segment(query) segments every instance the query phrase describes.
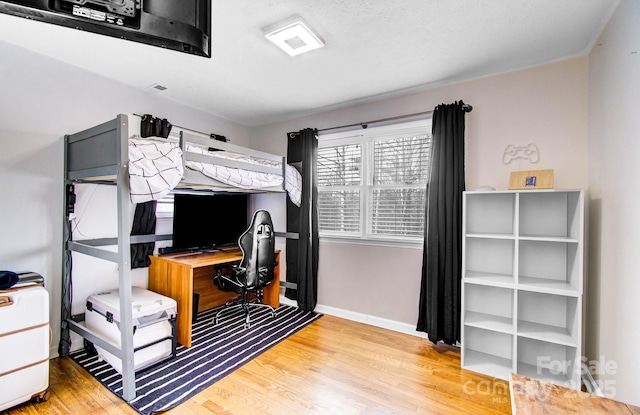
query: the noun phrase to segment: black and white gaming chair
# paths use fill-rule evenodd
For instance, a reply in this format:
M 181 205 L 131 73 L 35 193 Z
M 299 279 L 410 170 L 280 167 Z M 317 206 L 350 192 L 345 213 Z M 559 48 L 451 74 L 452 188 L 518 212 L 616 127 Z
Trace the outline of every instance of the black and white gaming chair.
M 275 238 L 272 221 L 269 212 L 262 210 L 258 210 L 254 214 L 250 227 L 239 237 L 238 243 L 243 253 L 243 258 L 238 266 L 231 266 L 233 273 L 225 276 L 219 269 L 214 278 L 214 283 L 220 290 L 241 294 L 241 296 L 227 303 L 224 308 L 217 313 L 214 318 L 214 324 L 218 324 L 221 315 L 229 311 L 240 308 L 244 309 L 245 319 L 245 328 L 250 327 L 250 309 L 263 307 L 270 310 L 272 317 L 275 317 L 275 310 L 270 305 L 261 303 L 264 288 L 274 280 L 275 254 Z M 248 297 L 253 294 L 252 299 Z

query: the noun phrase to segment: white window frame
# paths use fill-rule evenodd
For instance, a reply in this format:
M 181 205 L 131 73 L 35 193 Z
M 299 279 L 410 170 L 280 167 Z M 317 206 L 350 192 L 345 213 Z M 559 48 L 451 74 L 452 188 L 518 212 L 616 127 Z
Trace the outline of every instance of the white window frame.
M 354 130 L 335 133 L 321 134 L 318 139 L 318 148 L 357 144 L 361 145 L 362 150 L 361 181 L 360 185 L 348 186 L 351 188 L 360 190 L 360 234 L 346 234 L 341 232 L 321 231 L 319 235 L 322 240 L 332 242 L 370 245 L 397 246 L 416 248 L 423 248 L 424 237 L 402 237 L 386 235 L 376 235 L 370 233 L 370 226 L 368 222 L 370 205 L 373 189 L 378 187 L 374 186 L 372 182 L 373 176 L 372 172 L 373 164 L 373 142 L 380 139 L 423 134 L 431 134 L 432 118 L 421 120 L 358 130 Z M 331 186 L 324 189 L 330 190 Z

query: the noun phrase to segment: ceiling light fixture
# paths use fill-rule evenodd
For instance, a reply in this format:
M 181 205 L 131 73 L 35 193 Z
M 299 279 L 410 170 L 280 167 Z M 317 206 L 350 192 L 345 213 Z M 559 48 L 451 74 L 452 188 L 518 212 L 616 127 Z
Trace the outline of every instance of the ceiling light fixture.
M 291 56 L 295 56 L 309 51 L 323 47 L 325 44 L 323 39 L 299 16 L 295 16 L 282 22 L 277 23 L 264 29 L 265 37 L 283 50 Z

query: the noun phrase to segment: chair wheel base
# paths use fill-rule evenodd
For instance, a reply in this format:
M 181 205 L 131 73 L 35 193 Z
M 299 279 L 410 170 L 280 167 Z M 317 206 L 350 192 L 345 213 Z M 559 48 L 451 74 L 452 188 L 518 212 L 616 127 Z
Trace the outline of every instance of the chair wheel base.
M 276 312 L 274 308 L 268 304 L 248 302 L 249 303 L 238 303 L 231 305 L 227 305 L 221 310 L 217 312 L 213 319 L 214 325 L 218 325 L 220 321 L 221 315 L 222 313 L 239 308 L 244 309 L 245 316 L 244 327 L 245 329 L 250 328 L 251 323 L 250 321 L 251 313 L 251 309 L 264 308 L 270 309 L 271 318 L 276 318 Z

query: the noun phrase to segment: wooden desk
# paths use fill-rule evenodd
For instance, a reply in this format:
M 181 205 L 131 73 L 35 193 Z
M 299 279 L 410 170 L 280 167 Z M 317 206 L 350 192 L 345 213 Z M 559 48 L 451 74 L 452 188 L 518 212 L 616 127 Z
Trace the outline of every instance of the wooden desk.
M 213 278 L 216 272 L 214 266 L 220 264 L 238 262 L 242 259 L 242 254 L 239 248 L 231 250 L 202 253 L 182 253 L 159 256 L 150 256 L 151 264 L 149 268 L 148 289 L 161 294 L 175 299 L 177 303 L 177 315 L 176 326 L 178 343 L 190 348 L 192 341 L 192 331 L 193 293 L 198 293 L 200 297 L 198 311 L 206 310 L 222 304 L 237 296 L 237 294 L 220 291 L 213 283 Z M 273 282 L 264 289 L 263 302 L 275 308 L 279 308 L 279 265 L 275 266 Z M 276 253 L 276 260 L 279 264 L 279 249 Z
M 595 415 L 600 414 L 614 415 L 612 414 L 640 415 L 640 408 L 610 399 L 596 396 L 583 392 L 548 383 L 511 372 L 510 381 L 510 388 L 512 404 L 512 414 L 517 415 L 569 414 Z

